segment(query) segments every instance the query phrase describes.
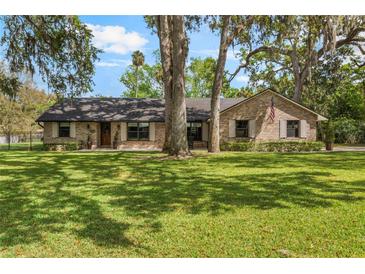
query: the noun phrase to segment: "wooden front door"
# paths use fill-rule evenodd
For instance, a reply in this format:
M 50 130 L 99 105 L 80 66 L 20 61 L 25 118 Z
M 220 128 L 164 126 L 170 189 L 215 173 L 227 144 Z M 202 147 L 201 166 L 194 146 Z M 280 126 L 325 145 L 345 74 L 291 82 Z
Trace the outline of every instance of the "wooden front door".
M 110 146 L 111 144 L 111 127 L 109 122 L 104 122 L 100 123 L 100 138 L 101 136 L 100 145 L 103 146 Z

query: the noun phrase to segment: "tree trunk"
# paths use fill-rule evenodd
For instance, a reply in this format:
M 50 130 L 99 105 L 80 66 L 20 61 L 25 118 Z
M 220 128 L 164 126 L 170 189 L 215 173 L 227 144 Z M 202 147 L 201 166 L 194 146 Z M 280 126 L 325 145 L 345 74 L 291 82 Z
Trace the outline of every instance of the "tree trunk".
M 136 66 L 136 70 L 135 71 L 136 75 L 136 79 L 135 92 L 135 98 L 137 98 L 138 88 L 138 66 Z
M 32 131 L 30 131 L 29 134 L 29 139 L 30 137 L 29 142 L 29 151 L 32 151 Z
M 295 88 L 293 98 L 294 101 L 299 102 L 301 101 L 301 97 L 303 89 L 303 83 L 300 78 L 298 79 L 297 80 L 295 76 Z
M 8 150 L 10 150 L 11 138 L 11 134 L 12 133 L 8 132 L 7 137 L 8 141 L 7 139 L 8 143 Z
M 185 92 L 184 71 L 185 73 L 186 43 L 186 35 L 184 29 L 184 16 L 172 16 L 172 36 L 173 48 L 172 52 L 173 62 L 173 75 L 172 104 L 173 106 L 171 116 L 172 125 L 171 132 L 171 146 L 169 154 L 177 157 L 190 155 L 190 152 L 188 148 L 187 135 L 186 113 Z
M 172 93 L 172 49 L 171 28 L 171 24 L 172 24 L 170 16 L 157 16 L 157 24 L 158 34 L 160 46 L 160 51 L 162 67 L 163 75 L 164 90 L 165 108 L 165 139 L 163 147 L 163 152 L 169 152 L 171 145 L 171 126 L 172 128 L 171 120 L 172 98 L 171 99 Z
M 214 153 L 220 151 L 220 135 L 219 131 L 220 111 L 220 96 L 223 82 L 225 63 L 226 63 L 228 47 L 229 47 L 228 34 L 228 29 L 230 20 L 230 16 L 223 16 L 223 27 L 222 25 L 220 44 L 219 52 L 212 91 L 211 104 L 210 124 L 209 129 L 209 138 L 208 151 Z
M 304 78 L 304 74 L 299 63 L 299 59 L 296 51 L 296 47 L 294 46 L 292 51 L 290 55 L 292 61 L 294 78 L 295 84 L 295 88 L 293 98 L 294 101 L 299 102 L 301 101 L 301 97 L 303 89 Z

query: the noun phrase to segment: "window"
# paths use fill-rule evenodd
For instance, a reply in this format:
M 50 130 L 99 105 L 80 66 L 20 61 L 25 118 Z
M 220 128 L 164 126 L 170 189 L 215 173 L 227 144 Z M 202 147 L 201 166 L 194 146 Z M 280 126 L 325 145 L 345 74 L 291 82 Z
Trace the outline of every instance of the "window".
M 299 137 L 299 120 L 288 120 L 287 123 L 287 137 Z
M 188 141 L 201 141 L 202 139 L 202 124 L 199 122 L 187 122 L 187 133 Z
M 70 122 L 59 122 L 59 137 L 70 137 Z
M 245 138 L 249 137 L 249 121 L 247 120 L 236 120 L 236 137 L 240 138 Z
M 149 140 L 149 123 L 142 122 L 140 123 L 136 123 L 132 122 L 134 123 L 128 123 L 128 128 L 127 132 L 128 140 Z

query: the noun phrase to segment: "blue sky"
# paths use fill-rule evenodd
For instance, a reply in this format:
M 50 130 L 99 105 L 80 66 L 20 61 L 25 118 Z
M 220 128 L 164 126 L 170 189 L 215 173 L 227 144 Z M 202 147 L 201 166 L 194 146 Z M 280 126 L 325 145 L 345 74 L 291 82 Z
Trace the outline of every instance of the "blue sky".
M 96 65 L 96 73 L 94 77 L 95 86 L 93 94 L 100 94 L 106 96 L 121 96 L 122 92 L 125 88 L 119 81 L 120 76 L 131 62 L 131 53 L 135 50 L 140 50 L 144 53 L 146 62 L 152 64 L 155 62 L 154 51 L 159 48 L 158 39 L 156 35 L 151 33 L 151 30 L 147 28 L 142 16 L 80 16 L 81 20 L 89 25 L 95 36 L 94 41 L 96 46 L 105 51 L 100 56 L 100 60 Z M 189 59 L 192 57 L 201 57 L 203 58 L 208 56 L 217 57 L 219 44 L 219 37 L 211 33 L 207 26 L 203 26 L 200 32 L 190 33 Z M 232 50 L 229 54 L 226 67 L 230 70 L 234 70 L 240 62 L 234 56 Z M 240 75 L 232 84 L 233 86 L 240 87 L 245 84 L 246 76 Z

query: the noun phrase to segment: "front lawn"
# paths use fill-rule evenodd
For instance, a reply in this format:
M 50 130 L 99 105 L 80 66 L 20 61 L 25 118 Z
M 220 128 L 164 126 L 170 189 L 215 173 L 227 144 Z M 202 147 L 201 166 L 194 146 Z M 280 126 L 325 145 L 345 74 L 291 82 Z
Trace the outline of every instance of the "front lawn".
M 195 153 L 197 157 L 182 161 L 161 159 L 161 154 L 149 152 L 86 152 L 0 151 L 0 257 L 365 257 L 365 153 L 357 152 L 280 154 L 270 153 L 223 153 L 211 156 L 203 152 Z

